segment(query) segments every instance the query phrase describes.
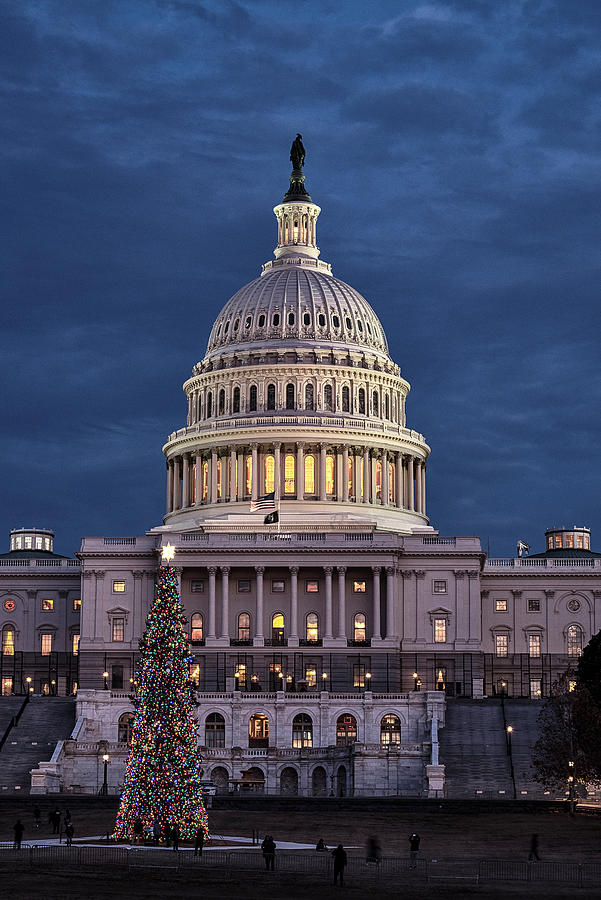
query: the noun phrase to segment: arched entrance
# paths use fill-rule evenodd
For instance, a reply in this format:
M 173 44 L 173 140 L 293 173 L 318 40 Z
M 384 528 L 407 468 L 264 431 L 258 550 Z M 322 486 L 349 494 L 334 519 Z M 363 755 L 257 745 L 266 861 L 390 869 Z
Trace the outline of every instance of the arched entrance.
M 337 773 L 337 797 L 345 797 L 347 794 L 347 774 L 345 766 L 339 766 Z
M 280 777 L 280 794 L 288 796 L 294 796 L 298 795 L 298 772 L 292 767 L 287 767 L 282 770 Z
M 249 721 L 249 748 L 267 748 L 269 745 L 269 722 L 267 716 L 263 714 L 257 713 L 252 716 Z
M 325 770 L 322 766 L 318 766 L 313 770 L 312 777 L 312 796 L 327 796 L 327 783 Z
M 229 777 L 227 770 L 221 766 L 217 766 L 211 770 L 211 778 L 219 794 L 224 794 L 228 793 Z

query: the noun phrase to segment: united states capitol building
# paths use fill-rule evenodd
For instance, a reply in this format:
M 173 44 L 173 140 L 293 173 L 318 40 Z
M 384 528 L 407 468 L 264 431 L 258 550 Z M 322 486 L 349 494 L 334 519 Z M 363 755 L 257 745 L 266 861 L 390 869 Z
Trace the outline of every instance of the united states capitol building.
M 444 795 L 446 766 L 438 744 L 450 703 L 504 695 L 539 701 L 601 626 L 601 554 L 592 553 L 586 527 L 549 529 L 542 553 L 488 560 L 477 537 L 440 535 L 427 513 L 427 464 L 430 447 L 408 411 L 409 384 L 390 355 L 384 328 L 366 298 L 334 275 L 317 246 L 319 207 L 308 194 L 301 162 L 296 159 L 286 196 L 274 209 L 278 240 L 273 259 L 226 303 L 210 331 L 206 352 L 184 384 L 188 416 L 166 440 L 166 510 L 163 523 L 138 536 L 84 538 L 76 560 L 58 557 L 42 542 L 53 533 L 30 528 L 12 532 L 10 551 L 0 558 L 3 693 L 76 693 L 76 728 L 32 774 L 33 791 L 97 791 L 101 754 L 110 753 L 110 789 L 121 784 L 131 726 L 131 692 L 140 638 L 153 597 L 161 547 L 172 544 L 189 630 L 205 776 L 221 790 L 254 790 L 297 795 Z

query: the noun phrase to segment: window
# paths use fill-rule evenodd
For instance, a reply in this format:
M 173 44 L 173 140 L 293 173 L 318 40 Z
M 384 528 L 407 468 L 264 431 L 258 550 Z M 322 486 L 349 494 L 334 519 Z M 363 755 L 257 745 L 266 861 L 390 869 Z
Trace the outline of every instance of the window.
M 350 412 L 350 394 L 348 385 L 342 388 L 342 412 Z
M 2 630 L 2 654 L 8 656 L 14 656 L 15 652 L 15 632 L 11 625 L 5 625 Z
M 365 682 L 366 668 L 364 664 L 353 664 L 353 687 L 365 688 Z
M 54 609 L 54 600 L 52 599 L 42 599 L 42 610 L 45 611 L 53 611 Z
M 314 399 L 314 389 L 312 384 L 307 384 L 305 390 L 305 409 L 309 410 L 313 410 L 315 408 Z
M 388 394 L 386 394 L 385 397 L 385 417 L 387 420 L 390 419 L 390 399 Z
M 240 413 L 240 387 L 235 387 L 233 393 L 233 403 L 232 407 L 233 409 L 233 413 Z
M 390 714 L 383 717 L 381 721 L 380 732 L 380 741 L 382 746 L 386 746 L 397 745 L 401 743 L 401 723 L 399 717 L 392 714 Z
M 72 655 L 76 656 L 79 654 L 79 650 L 80 634 L 78 633 L 73 633 L 72 638 Z
M 509 641 L 509 636 L 506 634 L 496 634 L 495 637 L 495 653 L 497 657 L 508 657 Z
M 318 323 L 320 327 L 324 327 L 326 323 L 325 315 L 321 312 L 318 316 Z
M 256 385 L 251 385 L 249 393 L 249 411 L 257 411 L 257 389 Z
M 315 457 L 312 455 L 306 455 L 304 461 L 304 492 L 310 494 L 315 494 Z
M 444 618 L 434 618 L 434 642 L 439 643 L 445 643 L 447 639 L 447 620 Z
M 280 322 L 280 315 L 277 313 L 275 313 L 272 318 L 272 325 L 275 327 L 279 326 Z
M 281 613 L 277 613 L 272 616 L 272 640 L 274 644 L 284 644 L 284 617 Z
M 76 611 L 81 609 L 81 599 L 79 598 L 74 598 L 73 601 L 73 610 Z
M 249 329 L 251 325 L 252 319 L 252 317 L 251 316 L 247 316 L 245 322 L 245 329 Z
M 273 691 L 281 689 L 283 676 L 281 664 L 275 663 L 269 663 L 269 690 Z
M 292 725 L 292 746 L 297 749 L 308 748 L 312 747 L 312 718 L 308 715 L 303 713 L 295 716 Z
M 360 321 L 362 320 L 357 320 L 357 325 L 359 332 L 363 332 L 363 323 Z
M 124 642 L 124 627 L 125 621 L 123 617 L 118 617 L 112 619 L 112 642 Z
M 317 683 L 317 670 L 314 666 L 310 666 L 305 668 L 305 678 L 306 686 L 311 688 L 316 687 Z
M 205 721 L 205 746 L 213 748 L 225 748 L 225 718 L 220 714 L 215 712 L 208 715 Z
M 285 592 L 285 582 L 282 580 L 273 580 L 271 587 L 272 592 L 276 593 Z
M 212 403 L 213 401 L 212 392 L 209 391 L 207 396 L 206 417 L 211 419 L 212 415 Z
M 350 317 L 347 316 L 345 319 L 345 323 L 348 330 L 352 329 L 352 323 Z
M 360 414 L 365 414 L 365 390 L 362 388 L 360 388 L 358 394 L 358 404 L 359 410 L 358 410 Z
M 111 689 L 118 690 L 123 690 L 123 666 L 119 664 L 116 664 L 111 667 Z
M 295 490 L 295 459 L 293 454 L 286 454 L 284 460 L 284 494 L 294 494 Z
M 234 668 L 234 674 L 236 689 L 245 688 L 247 681 L 247 667 L 245 663 L 237 663 Z
M 332 412 L 333 406 L 333 402 L 332 385 L 324 385 L 324 409 Z
M 372 398 L 372 409 L 374 416 L 379 416 L 379 396 L 377 391 L 374 391 Z
M 238 641 L 250 642 L 250 614 L 243 612 L 238 615 L 237 629 Z
M 225 389 L 220 389 L 218 397 L 219 397 L 218 404 L 218 411 L 219 415 L 224 415 L 225 409 Z
M 326 456 L 326 494 L 332 496 L 335 492 L 334 478 L 335 476 L 335 464 L 333 456 Z
M 113 593 L 124 593 L 125 591 L 125 582 L 123 581 L 113 581 L 113 585 L 112 587 Z
M 353 593 L 366 593 L 366 581 L 353 581 Z
M 542 695 L 542 683 L 540 679 L 530 679 L 530 699 L 540 699 Z
M 191 593 L 204 593 L 204 581 L 192 580 L 191 583 Z
M 357 725 L 355 717 L 349 713 L 338 717 L 336 731 L 336 746 L 346 746 L 355 743 L 357 739 Z
M 541 634 L 528 634 L 528 655 L 531 657 L 541 657 Z
M 433 580 L 433 594 L 447 594 L 447 580 Z
M 10 696 L 13 691 L 13 680 L 12 676 L 3 676 L 1 685 L 2 689 L 2 696 Z
M 377 461 L 375 468 L 375 493 L 377 501 L 382 499 L 382 465 L 381 461 Z
M 237 587 L 239 593 L 249 593 L 251 590 L 251 584 L 250 580 L 244 579 L 239 579 Z
M 353 638 L 355 642 L 366 642 L 366 616 L 362 613 L 358 613 L 354 615 L 353 626 Z
M 303 316 L 303 324 L 308 327 L 311 323 L 311 318 L 309 313 L 305 312 Z
M 246 484 L 246 495 L 250 496 L 252 492 L 252 455 L 247 455 L 245 462 Z
M 264 314 L 261 314 L 258 319 L 258 327 L 262 328 L 265 324 L 266 318 Z
M 338 328 L 340 327 L 340 320 L 338 316 L 337 315 L 333 315 L 332 317 L 332 321 L 333 327 L 337 329 Z
M 191 618 L 191 642 L 201 642 L 203 639 L 203 618 L 201 613 L 194 613 Z
M 295 316 L 293 312 L 288 313 L 288 325 L 292 327 L 295 323 Z
M 267 388 L 267 410 L 275 410 L 276 402 L 276 388 L 274 383 L 270 383 Z
M 569 657 L 577 657 L 582 654 L 583 644 L 583 631 L 579 625 L 574 624 L 569 626 L 567 630 L 567 652 Z
M 306 581 L 305 586 L 305 593 L 317 593 L 319 590 L 319 586 L 317 581 Z
M 506 612 L 508 609 L 508 603 L 506 599 L 495 599 L 495 612 Z
M 191 662 L 189 665 L 189 678 L 192 683 L 198 688 L 200 677 L 200 666 L 198 662 Z
M 286 387 L 286 409 L 292 410 L 295 409 L 295 390 L 293 384 L 289 383 Z
M 270 454 L 265 457 L 264 464 L 265 493 L 270 493 L 274 491 L 275 487 L 275 460 L 274 456 Z
M 539 598 L 528 598 L 527 604 L 528 612 L 540 612 L 541 608 L 541 603 Z
M 249 721 L 249 748 L 255 747 L 258 748 L 267 748 L 269 744 L 269 722 L 267 717 L 263 714 L 254 714 Z
M 319 622 L 318 615 L 312 611 L 306 617 L 306 638 L 307 642 L 317 642 L 319 639 Z
M 46 656 L 50 655 L 52 651 L 53 637 L 53 633 L 41 633 L 41 655 Z
M 125 713 L 118 719 L 118 741 L 124 743 L 130 743 L 132 737 L 134 721 L 134 716 L 130 713 Z

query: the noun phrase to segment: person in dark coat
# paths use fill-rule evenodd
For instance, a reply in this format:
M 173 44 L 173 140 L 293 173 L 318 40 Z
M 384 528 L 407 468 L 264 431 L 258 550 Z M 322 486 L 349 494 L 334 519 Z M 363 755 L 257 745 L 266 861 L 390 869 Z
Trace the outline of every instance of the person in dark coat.
M 134 843 L 138 843 L 142 842 L 144 830 L 143 824 L 141 819 L 138 816 L 135 820 L 133 825 Z
M 171 845 L 171 836 L 172 838 L 171 830 L 171 826 L 169 823 L 165 823 L 164 828 L 164 834 L 165 844 L 168 849 Z
M 266 835 L 262 843 L 261 847 L 263 854 L 267 871 L 274 871 L 274 866 L 276 845 L 271 835 Z
M 55 808 L 49 815 L 49 822 L 53 828 L 52 834 L 58 834 L 60 829 L 61 816 L 59 808 Z
M 195 856 L 198 855 L 202 856 L 205 835 L 203 826 L 199 826 L 196 832 L 195 838 L 194 853 Z
M 171 835 L 173 842 L 173 847 L 174 851 L 178 851 L 179 847 L 179 829 L 177 823 L 173 823 L 171 826 Z
M 528 858 L 529 861 L 535 860 L 538 861 L 540 860 L 538 849 L 539 843 L 538 834 L 535 833 L 531 835 L 530 848 Z
M 19 818 L 14 826 L 14 840 L 13 849 L 21 849 L 22 835 L 23 837 L 24 827 Z
M 409 837 L 410 851 L 410 868 L 417 868 L 417 862 L 420 845 L 420 836 L 415 832 Z
M 162 833 L 162 828 L 159 819 L 155 818 L 153 825 L 153 834 L 154 844 L 158 845 L 161 839 Z
M 74 827 L 70 818 L 65 828 L 66 842 L 67 846 L 72 846 L 72 841 L 74 834 Z
M 343 886 L 343 879 L 344 869 L 347 864 L 347 855 L 341 843 L 331 853 L 334 863 L 334 883 L 335 887 L 340 881 L 340 886 Z
M 316 847 L 316 851 L 326 851 L 327 847 L 323 838 L 320 838 L 317 843 Z

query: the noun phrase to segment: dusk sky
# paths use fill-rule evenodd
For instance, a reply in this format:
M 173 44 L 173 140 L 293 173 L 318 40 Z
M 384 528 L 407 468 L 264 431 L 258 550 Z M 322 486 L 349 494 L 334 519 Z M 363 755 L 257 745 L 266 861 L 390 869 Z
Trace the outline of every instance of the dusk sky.
M 175 0 L 3 0 L 0 10 L 0 65 L 2 92 L 3 323 L 1 364 L 3 419 L 0 552 L 6 552 L 11 527 L 53 527 L 57 552 L 72 555 L 84 535 L 135 535 L 161 523 L 165 501 L 165 466 L 161 448 L 169 432 L 185 425 L 186 405 L 181 385 L 204 354 L 212 322 L 232 293 L 259 274 L 276 243 L 275 206 L 288 188 L 290 143 L 299 130 L 305 143 L 307 188 L 322 210 L 317 232 L 322 259 L 370 301 L 386 330 L 392 356 L 413 388 L 407 403 L 408 425 L 424 434 L 432 450 L 428 468 L 428 513 L 442 535 L 479 535 L 494 556 L 513 556 L 518 537 L 542 551 L 544 529 L 554 524 L 589 525 L 593 549 L 601 550 L 599 470 L 600 417 L 601 5 L 598 0 L 463 0 L 382 2 Z

